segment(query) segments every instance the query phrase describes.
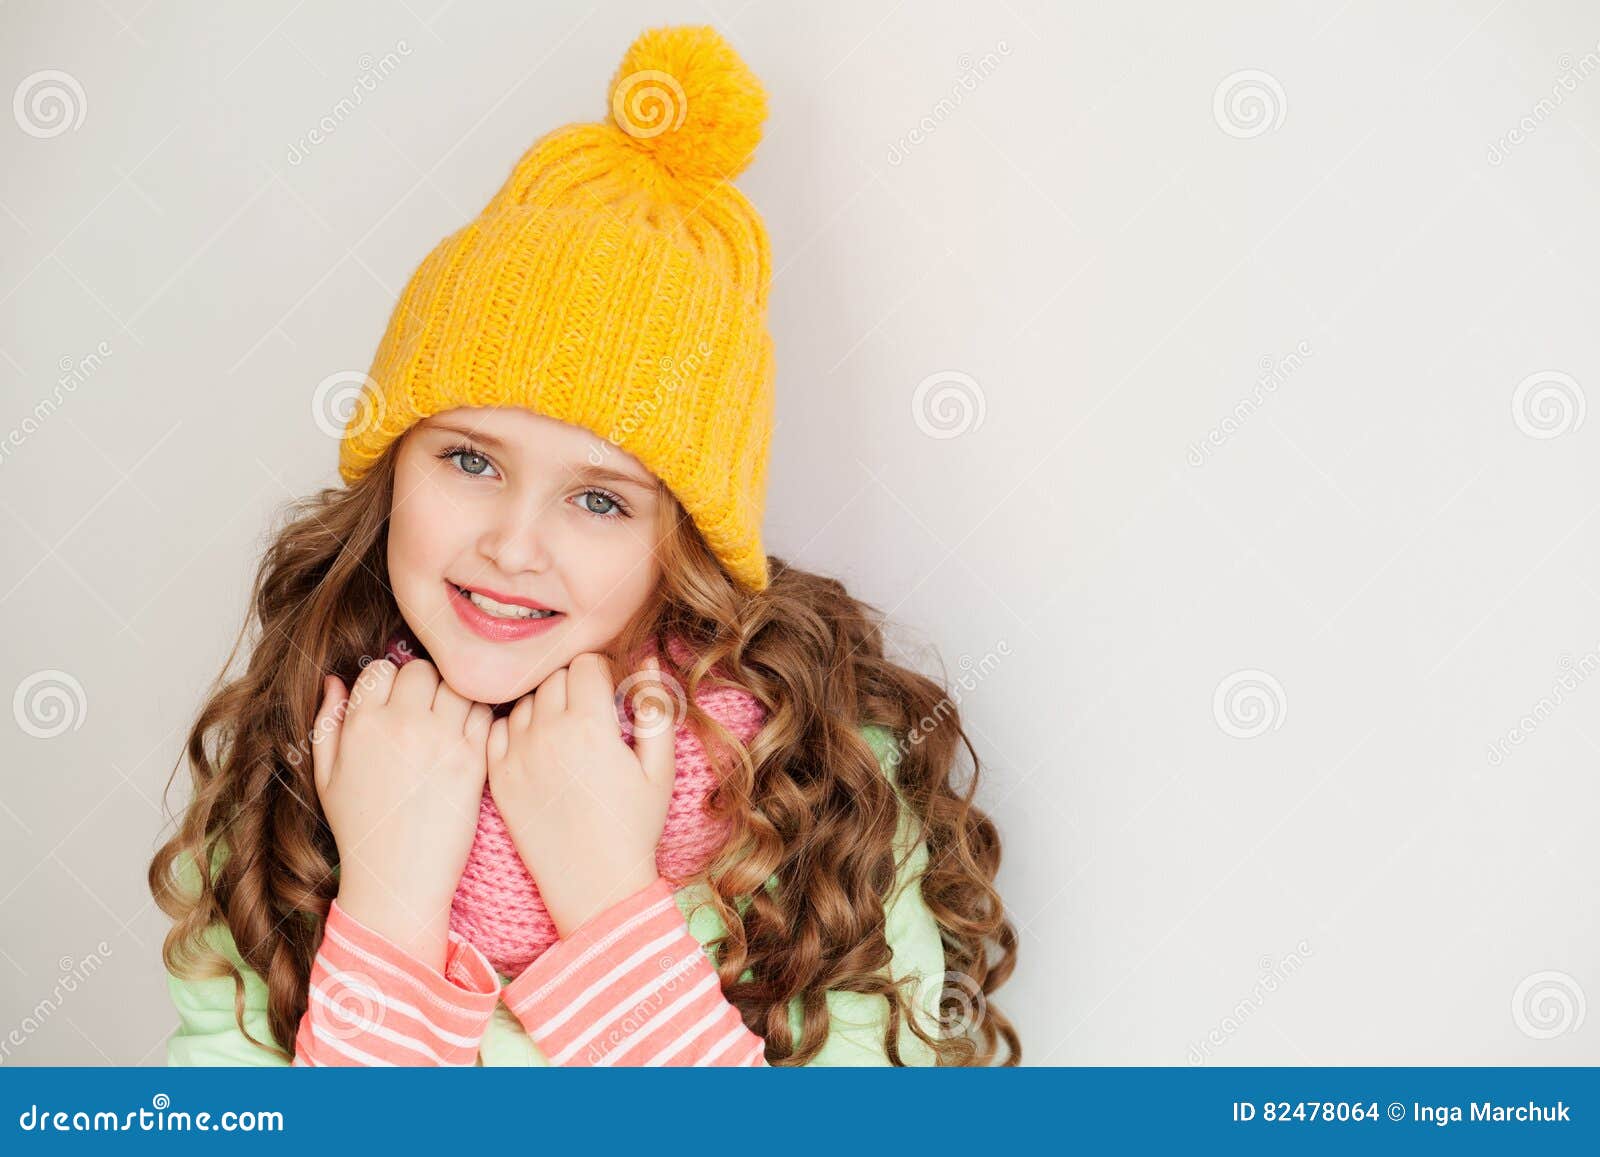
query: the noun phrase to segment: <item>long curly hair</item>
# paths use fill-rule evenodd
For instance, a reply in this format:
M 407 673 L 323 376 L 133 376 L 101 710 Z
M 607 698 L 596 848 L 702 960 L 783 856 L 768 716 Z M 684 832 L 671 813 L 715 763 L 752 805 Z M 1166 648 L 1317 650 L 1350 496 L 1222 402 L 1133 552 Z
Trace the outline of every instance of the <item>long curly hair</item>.
M 720 782 L 707 807 L 731 822 L 728 843 L 701 873 L 727 934 L 708 945 L 726 996 L 765 1045 L 770 1065 L 804 1065 L 816 1055 L 829 1035 L 828 990 L 881 995 L 888 1001 L 885 1052 L 899 1066 L 901 1023 L 932 1048 L 939 1065 L 1019 1064 L 1019 1034 L 988 998 L 1014 971 L 1018 938 L 994 886 L 1002 848 L 994 822 L 973 803 L 981 765 L 950 697 L 937 683 L 885 657 L 881 614 L 833 579 L 799 570 L 770 555 L 771 584 L 754 596 L 735 585 L 665 487 L 657 554 L 663 572 L 657 593 L 607 648 L 616 672 L 648 642 L 678 635 L 691 645 L 687 667 L 658 647 L 664 670 L 684 689 L 690 726 L 718 765 Z M 174 920 L 162 946 L 165 965 L 177 977 L 232 977 L 238 1025 L 255 1044 L 290 1060 L 327 914 L 338 890 L 336 844 L 317 800 L 309 743 L 325 672 L 352 683 L 403 622 L 387 581 L 387 533 L 398 441 L 364 478 L 349 488 L 328 488 L 288 505 L 257 569 L 247 616 L 189 734 L 167 789 L 188 757 L 194 783 L 190 801 L 150 863 L 147 881 L 157 905 Z M 860 725 L 884 725 L 899 743 L 896 782 L 929 852 L 921 896 L 939 926 L 945 957 L 938 1025 L 925 1026 L 913 975 L 892 983 L 884 911 L 901 865 L 895 847 L 901 807 Z M 765 705 L 769 719 L 747 747 L 695 705 L 696 690 L 725 678 L 747 689 Z M 244 977 L 206 933 L 225 923 L 240 959 L 265 982 L 271 1041 L 258 1041 L 244 1028 Z M 953 781 L 958 746 L 967 752 L 973 770 L 962 788 Z M 198 891 L 180 875 L 183 862 L 198 866 Z M 803 1013 L 797 1042 L 788 1012 L 796 999 Z M 246 666 L 229 677 L 249 635 Z

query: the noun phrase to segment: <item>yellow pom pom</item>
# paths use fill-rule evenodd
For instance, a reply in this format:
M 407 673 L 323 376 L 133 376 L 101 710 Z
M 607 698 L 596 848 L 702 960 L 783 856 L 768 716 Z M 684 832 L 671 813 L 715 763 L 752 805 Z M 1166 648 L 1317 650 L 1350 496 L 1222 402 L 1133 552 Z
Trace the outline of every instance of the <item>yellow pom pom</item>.
M 766 95 L 759 81 L 726 40 L 711 26 L 683 26 L 652 29 L 639 36 L 629 49 L 610 85 L 609 118 L 637 147 L 649 153 L 662 168 L 681 180 L 731 180 L 748 165 L 760 140 L 766 112 Z

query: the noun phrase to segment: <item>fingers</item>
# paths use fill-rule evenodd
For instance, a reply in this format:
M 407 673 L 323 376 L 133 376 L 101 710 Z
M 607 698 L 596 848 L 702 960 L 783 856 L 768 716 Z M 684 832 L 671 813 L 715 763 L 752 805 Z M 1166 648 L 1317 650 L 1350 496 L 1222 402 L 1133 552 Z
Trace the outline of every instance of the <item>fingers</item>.
M 456 730 L 464 732 L 474 701 L 461 695 L 453 689 L 441 675 L 438 681 L 432 704 L 433 713 Z
M 486 704 L 475 702 L 471 704 L 464 723 L 464 732 L 467 737 L 474 741 L 474 745 L 486 747 L 491 723 L 493 719 L 493 708 Z
M 356 678 L 350 692 L 346 718 L 361 711 L 365 705 L 382 706 L 389 701 L 398 670 L 392 660 L 380 659 L 368 664 Z
M 487 750 L 489 761 L 497 764 L 505 759 L 509 748 L 509 717 L 494 718 L 488 728 Z
M 599 719 L 615 723 L 618 717 L 614 700 L 615 689 L 608 660 L 598 653 L 586 652 L 574 657 L 567 669 L 567 709 L 592 715 Z
M 550 674 L 532 694 L 533 698 L 531 723 L 537 727 L 543 722 L 547 723 L 567 710 L 568 698 L 567 682 L 568 673 L 565 667 Z
M 422 712 L 430 710 L 440 681 L 436 667 L 428 660 L 417 658 L 406 663 L 394 678 L 393 685 L 388 698 L 389 705 L 398 709 Z
M 675 727 L 670 701 L 662 692 L 657 683 L 643 684 L 657 689 L 643 691 L 636 699 L 634 734 L 634 752 L 648 781 L 662 790 L 670 790 L 675 778 Z M 644 669 L 653 681 L 659 674 L 659 664 L 653 656 L 645 660 Z
M 531 692 L 519 698 L 507 716 L 508 720 L 520 730 L 528 727 L 532 721 L 535 699 L 535 694 Z
M 320 799 L 328 788 L 337 754 L 344 706 L 350 696 L 338 676 L 326 675 L 323 682 L 323 697 L 314 721 L 311 737 L 314 780 Z

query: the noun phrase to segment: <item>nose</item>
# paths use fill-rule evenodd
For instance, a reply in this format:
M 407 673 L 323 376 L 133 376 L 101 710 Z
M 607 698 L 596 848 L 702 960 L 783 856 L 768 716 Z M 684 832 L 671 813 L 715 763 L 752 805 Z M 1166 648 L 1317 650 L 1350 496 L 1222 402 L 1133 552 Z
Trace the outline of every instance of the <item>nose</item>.
M 534 500 L 508 497 L 498 505 L 490 523 L 480 538 L 479 548 L 483 556 L 492 561 L 501 572 L 508 576 L 524 571 L 540 572 L 549 568 L 549 558 L 545 518 L 548 511 Z

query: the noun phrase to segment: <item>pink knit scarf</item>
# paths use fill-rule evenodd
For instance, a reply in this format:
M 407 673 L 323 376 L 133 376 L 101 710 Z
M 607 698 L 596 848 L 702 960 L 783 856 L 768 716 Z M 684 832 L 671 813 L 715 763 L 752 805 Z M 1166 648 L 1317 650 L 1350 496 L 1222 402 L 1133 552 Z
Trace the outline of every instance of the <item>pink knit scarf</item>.
M 501 975 L 516 976 L 559 938 L 536 884 L 517 851 L 504 820 L 487 787 L 483 793 L 474 841 L 452 904 L 450 927 L 480 949 Z M 714 821 L 704 807 L 717 782 L 716 774 L 700 741 L 681 720 L 675 731 L 676 776 L 656 860 L 659 873 L 674 884 L 692 877 L 720 851 L 728 835 L 727 824 Z M 749 743 L 766 720 L 766 711 L 753 695 L 741 688 L 727 686 L 700 690 L 694 702 L 743 742 Z M 428 657 L 413 634 L 404 626 L 387 642 L 386 657 L 401 665 L 413 658 Z M 618 712 L 625 740 L 632 746 L 632 703 L 624 700 Z M 667 643 L 674 660 L 686 662 L 688 647 L 675 638 Z M 496 715 L 505 714 L 511 704 L 497 705 Z

